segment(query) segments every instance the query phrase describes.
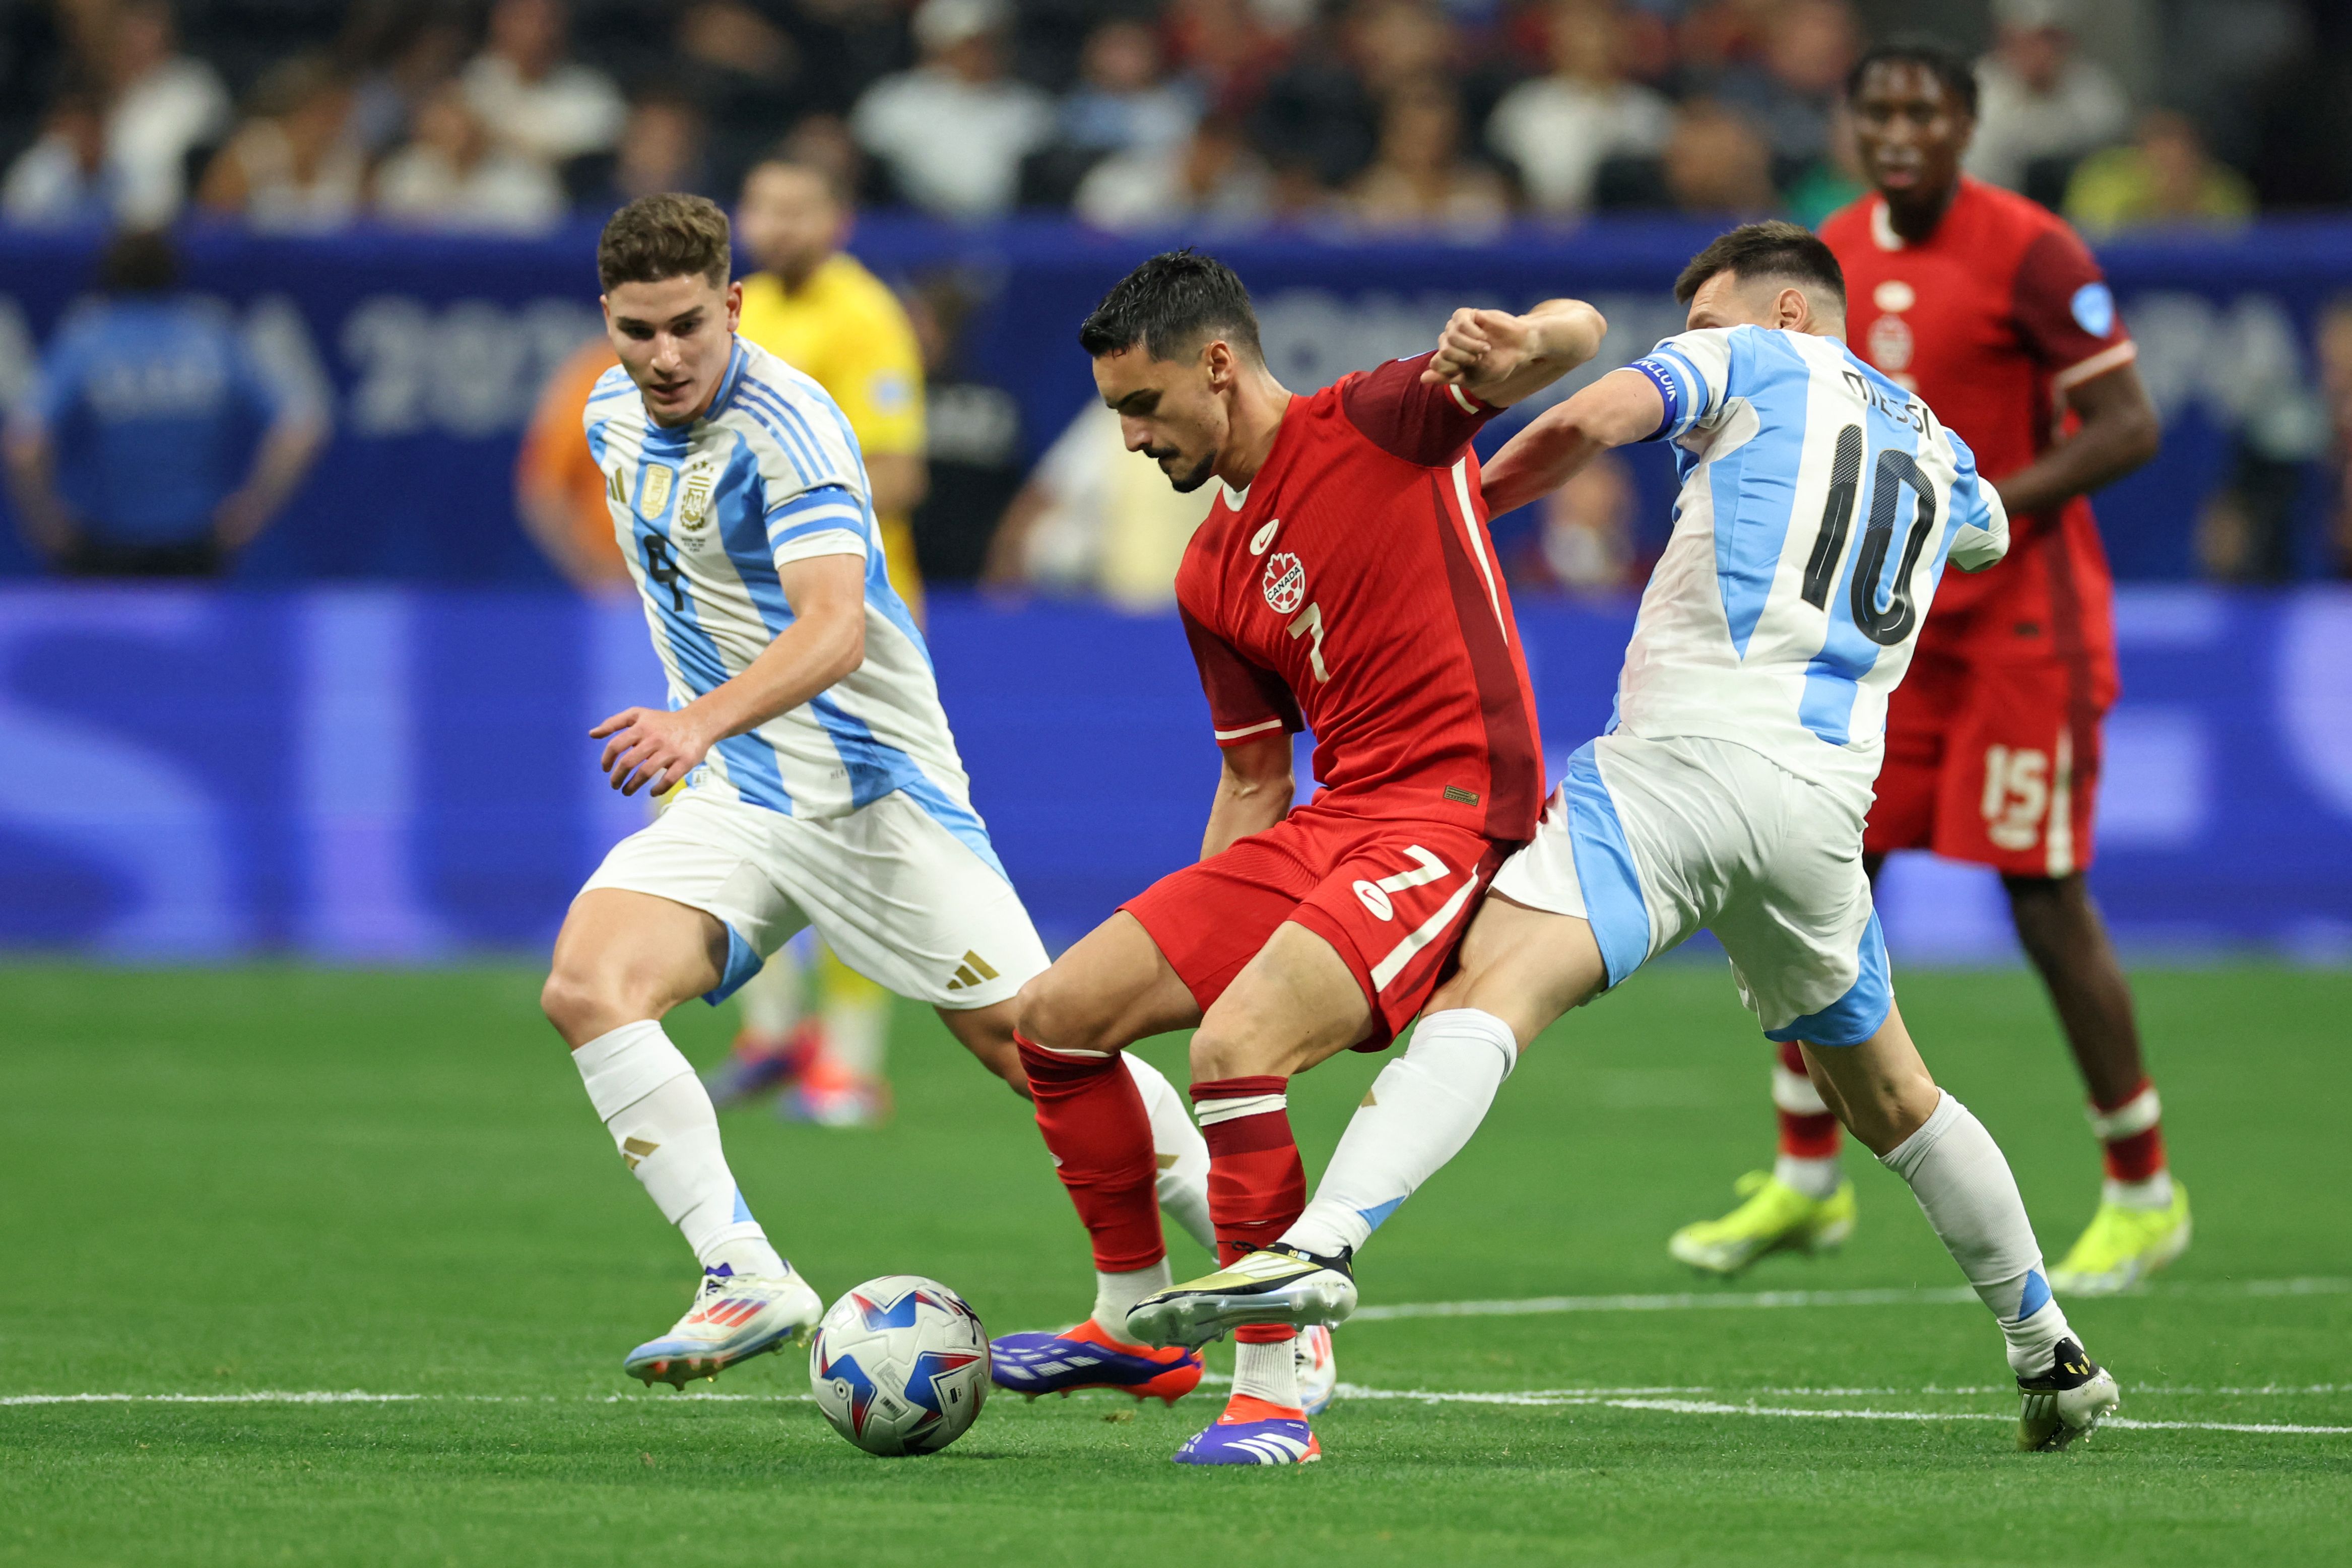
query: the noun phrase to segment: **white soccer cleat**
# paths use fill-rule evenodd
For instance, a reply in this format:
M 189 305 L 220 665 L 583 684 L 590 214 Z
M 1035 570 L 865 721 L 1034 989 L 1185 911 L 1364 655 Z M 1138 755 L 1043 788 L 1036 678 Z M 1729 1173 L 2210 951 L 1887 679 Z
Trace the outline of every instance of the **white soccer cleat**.
M 1321 1414 L 1332 1402 L 1338 1383 L 1331 1329 L 1319 1324 L 1299 1331 L 1294 1342 L 1298 1388 L 1302 1408 L 1309 1418 Z
M 776 1276 L 740 1276 L 707 1270 L 692 1306 L 667 1335 L 639 1345 L 625 1359 L 625 1372 L 649 1384 L 664 1381 L 679 1389 L 694 1378 L 710 1378 L 741 1361 L 779 1349 L 788 1342 L 805 1343 L 824 1313 L 824 1304 L 814 1290 L 787 1264 L 787 1273 Z
M 1197 1347 L 1246 1324 L 1283 1324 L 1300 1329 L 1338 1324 L 1354 1312 L 1358 1299 L 1347 1256 L 1327 1258 L 1279 1246 L 1250 1253 L 1220 1271 L 1147 1295 L 1129 1310 L 1125 1323 L 1130 1337 L 1146 1345 Z
M 2094 1362 L 2075 1341 L 2065 1338 L 2053 1350 L 2052 1370 L 2032 1378 L 2019 1378 L 2022 1405 L 2017 1444 L 2021 1451 L 2059 1451 L 2089 1434 L 2121 1404 L 2118 1386 L 2111 1374 Z

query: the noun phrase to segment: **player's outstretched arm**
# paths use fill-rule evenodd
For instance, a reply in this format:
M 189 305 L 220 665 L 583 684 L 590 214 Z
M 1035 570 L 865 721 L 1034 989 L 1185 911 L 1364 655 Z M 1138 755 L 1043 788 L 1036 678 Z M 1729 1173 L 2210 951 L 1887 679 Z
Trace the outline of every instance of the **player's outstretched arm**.
M 1559 487 L 1604 449 L 1646 439 L 1657 432 L 1665 414 L 1664 401 L 1654 384 L 1639 371 L 1620 368 L 1532 420 L 1484 467 L 1482 491 L 1490 516 L 1496 516 L 1526 504 Z
M 1450 319 L 1422 379 L 1428 384 L 1452 384 L 1493 407 L 1504 407 L 1521 402 L 1593 357 L 1606 334 L 1607 323 L 1598 310 L 1581 300 L 1557 298 L 1541 303 L 1524 315 L 1487 310 L 1458 309 Z
M 1203 838 L 1201 858 L 1207 860 L 1241 838 L 1273 826 L 1288 814 L 1295 787 L 1290 733 L 1279 730 L 1222 748 L 1223 764 Z
M 606 740 L 601 767 L 625 795 L 648 786 L 658 793 L 701 763 L 710 747 L 805 703 L 858 668 L 865 658 L 865 557 L 838 553 L 791 562 L 779 567 L 780 584 L 794 620 L 743 671 L 676 711 L 633 707 L 613 716 L 590 731 L 592 738 Z

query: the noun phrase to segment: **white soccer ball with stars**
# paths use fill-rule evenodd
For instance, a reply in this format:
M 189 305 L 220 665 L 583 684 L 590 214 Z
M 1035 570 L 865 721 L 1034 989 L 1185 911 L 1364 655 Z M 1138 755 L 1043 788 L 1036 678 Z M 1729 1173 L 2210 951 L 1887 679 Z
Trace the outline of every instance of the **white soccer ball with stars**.
M 989 1338 L 976 1312 L 959 1294 L 930 1278 L 894 1274 L 867 1281 L 845 1294 L 824 1313 L 811 1344 L 811 1379 L 816 1404 L 835 1429 L 854 1445 L 878 1456 L 937 1453 L 962 1435 L 978 1416 L 991 1381 Z

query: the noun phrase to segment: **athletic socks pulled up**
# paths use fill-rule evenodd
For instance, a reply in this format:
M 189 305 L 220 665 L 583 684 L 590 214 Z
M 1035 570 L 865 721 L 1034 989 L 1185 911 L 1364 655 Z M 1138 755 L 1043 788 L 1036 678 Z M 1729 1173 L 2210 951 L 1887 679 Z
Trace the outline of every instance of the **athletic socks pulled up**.
M 1946 1091 L 1923 1126 L 1881 1159 L 1910 1185 L 1925 1215 L 1979 1298 L 1993 1310 L 2006 1340 L 2010 1364 L 2021 1377 L 2047 1372 L 2053 1347 L 2072 1332 L 2047 1284 L 2040 1251 L 2009 1165 L 1987 1130 L 1960 1102 Z
M 1815 1200 L 1824 1200 L 1834 1194 L 1843 1176 L 1839 1158 L 1843 1131 L 1810 1079 L 1800 1045 L 1792 1041 L 1780 1043 L 1772 1075 L 1772 1095 L 1780 1135 L 1774 1176 L 1784 1184 Z
M 1276 1075 L 1256 1075 L 1196 1082 L 1192 1089 L 1194 1110 L 1211 1157 L 1208 1198 L 1222 1265 L 1274 1243 L 1298 1216 L 1306 1198 L 1304 1170 L 1286 1114 L 1286 1078 Z M 1286 1367 L 1289 1367 L 1295 1331 L 1284 1324 L 1237 1327 L 1233 1335 L 1237 1346 L 1236 1396 L 1241 1394 L 1242 1365 L 1265 1362 L 1268 1369 L 1253 1376 L 1260 1381 L 1288 1377 L 1289 1398 L 1272 1402 L 1297 1406 L 1295 1369 L 1277 1374 L 1271 1369 L 1271 1352 L 1243 1354 L 1253 1347 L 1278 1347 Z
M 1159 1216 L 1152 1126 L 1135 1073 L 1118 1059 L 1120 1054 L 1052 1050 L 1016 1033 L 1015 1039 L 1034 1098 L 1036 1121 L 1061 1179 L 1089 1235 L 1098 1274 L 1130 1275 L 1164 1262 L 1165 1253 Z M 1124 1339 L 1124 1324 L 1109 1325 Z
M 733 1273 L 770 1276 L 784 1273 L 784 1264 L 745 1205 L 724 1158 L 713 1103 L 690 1065 L 655 1020 L 645 1020 L 624 1026 L 581 1046 L 572 1054 L 592 1103 L 612 1135 L 624 1160 L 667 1219 L 677 1226 L 706 1268 L 725 1268 Z
M 1120 1053 L 1143 1100 L 1150 1124 L 1156 1171 L 1156 1191 L 1162 1215 L 1175 1220 L 1211 1257 L 1218 1253 L 1205 1193 L 1210 1162 L 1206 1142 L 1188 1113 L 1182 1094 L 1156 1068 L 1131 1051 Z
M 1420 1020 L 1407 1050 L 1386 1065 L 1348 1126 L 1309 1205 L 1280 1240 L 1318 1256 L 1333 1257 L 1355 1250 L 1424 1182 L 1460 1151 L 1479 1125 L 1517 1059 L 1518 1044 L 1507 1023 L 1490 1013 L 1462 1007 L 1432 1014 Z
M 2162 1209 L 2172 1204 L 2173 1193 L 2161 1127 L 2161 1105 L 2152 1083 L 2144 1077 L 2134 1089 L 2112 1106 L 2093 1102 L 2086 1110 L 2094 1131 L 2103 1146 L 2105 1178 L 2104 1194 L 2105 1201 L 2132 1208 Z

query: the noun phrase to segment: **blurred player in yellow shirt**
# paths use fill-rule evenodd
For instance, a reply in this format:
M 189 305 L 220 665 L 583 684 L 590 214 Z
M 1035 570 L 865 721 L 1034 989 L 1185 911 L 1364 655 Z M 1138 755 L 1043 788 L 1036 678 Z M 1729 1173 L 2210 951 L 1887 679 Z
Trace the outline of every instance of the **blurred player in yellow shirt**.
M 843 409 L 862 449 L 892 584 L 920 622 L 924 607 L 909 518 L 927 490 L 922 366 L 915 331 L 890 289 L 844 250 L 855 216 L 848 193 L 835 172 L 786 153 L 761 162 L 748 174 L 736 219 L 736 232 L 759 271 L 744 279 L 739 335 L 775 353 L 818 382 Z M 803 1016 L 800 966 L 788 947 L 741 991 L 742 1026 L 730 1058 L 709 1075 L 711 1092 L 723 1104 L 782 1085 L 779 1111 L 788 1117 L 839 1126 L 871 1125 L 887 1118 L 890 1103 L 883 1067 L 889 1017 L 888 994 L 820 946 L 817 967 L 823 1005 L 816 1016 Z

